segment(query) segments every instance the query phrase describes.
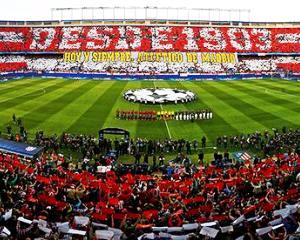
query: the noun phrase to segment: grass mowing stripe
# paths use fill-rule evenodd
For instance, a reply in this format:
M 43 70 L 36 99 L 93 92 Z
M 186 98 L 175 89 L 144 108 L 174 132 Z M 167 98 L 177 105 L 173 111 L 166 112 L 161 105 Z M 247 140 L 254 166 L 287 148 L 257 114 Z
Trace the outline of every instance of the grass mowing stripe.
M 65 94 L 77 85 L 73 82 L 71 81 L 61 80 L 57 81 L 64 83 L 58 88 L 54 90 L 49 92 L 45 92 L 45 94 L 32 98 L 32 100 L 27 102 L 23 104 L 18 105 L 16 108 L 18 113 L 22 113 L 24 115 L 34 110 L 43 106 L 46 106 L 48 102 L 58 98 Z
M 289 85 L 283 82 L 278 82 L 262 81 L 255 81 L 255 82 L 259 87 L 263 87 L 267 89 L 277 93 L 278 94 L 286 95 L 290 97 L 298 97 L 300 96 L 300 92 L 295 86 Z
M 0 93 L 1 95 L 6 92 L 5 91 L 5 90 L 9 90 L 14 88 L 17 87 L 27 86 L 32 84 L 32 82 L 38 81 L 35 79 L 22 79 L 21 81 L 21 79 L 17 81 L 13 81 L 1 82 L 0 80 Z
M 66 81 L 61 81 L 63 82 L 56 82 L 53 84 L 49 86 L 46 86 L 42 88 L 44 91 L 42 92 L 41 93 L 41 89 L 31 91 L 29 92 L 25 92 L 24 95 L 13 98 L 15 99 L 10 99 L 6 101 L 0 102 L 0 110 L 6 109 L 4 110 L 6 110 L 10 108 L 14 108 L 20 104 L 24 104 L 26 102 L 30 101 L 35 97 L 45 92 L 48 93 L 53 91 L 68 84 Z M 39 87 L 41 86 L 41 84 L 45 84 L 43 86 L 46 84 L 49 84 L 46 82 L 44 82 L 35 86 Z
M 276 117 L 272 115 L 267 112 L 263 111 L 256 107 L 242 100 L 242 97 L 240 98 L 236 96 L 237 94 L 232 92 L 228 87 L 229 82 L 225 82 L 226 85 L 223 85 L 221 89 L 220 87 L 221 81 L 218 82 L 218 84 L 214 84 L 214 87 L 211 82 L 208 86 L 208 82 L 204 82 L 201 84 L 205 85 L 205 89 L 209 92 L 214 95 L 222 101 L 234 108 L 238 111 L 243 112 L 250 118 L 253 120 L 262 124 L 266 127 L 270 127 L 263 122 L 262 123 L 262 119 L 267 120 L 272 120 Z M 247 124 L 251 124 L 250 120 L 249 122 L 244 123 Z M 225 88 L 228 91 L 224 91 Z
M 8 91 L 19 91 L 23 89 L 21 88 L 27 88 L 25 87 L 31 86 L 34 84 L 32 83 L 39 81 L 36 79 L 29 79 L 27 80 L 24 79 L 13 82 L 9 82 L 1 83 L 0 81 L 0 97 Z
M 179 139 L 183 138 L 187 139 L 191 139 L 191 132 L 195 133 L 196 134 L 192 136 L 194 140 L 195 138 L 199 141 L 205 134 L 202 130 L 199 125 L 194 122 L 190 121 L 188 121 L 170 120 L 172 121 L 168 121 L 168 125 L 172 134 L 173 139 Z M 178 103 L 176 104 L 168 104 L 164 105 L 164 109 L 168 111 L 188 111 L 187 105 L 193 105 L 193 103 Z M 180 88 L 180 84 L 176 81 L 166 81 L 162 82 L 158 82 L 159 86 L 159 87 L 168 88 Z
M 147 121 L 139 120 L 137 123 L 137 130 L 136 137 L 145 138 L 149 138 L 150 134 L 152 139 L 164 139 L 169 137 L 166 126 L 164 122 L 164 121 L 157 120 L 159 121 Z M 159 105 L 145 104 L 138 104 L 139 106 L 139 110 L 142 111 L 152 110 L 157 111 L 155 112 L 161 111 L 161 107 Z M 141 81 L 141 88 L 154 88 L 155 86 L 153 81 L 149 81 L 143 80 L 145 81 Z
M 255 85 L 253 89 L 248 86 L 248 88 L 246 84 L 236 83 L 229 82 L 228 85 L 229 87 L 233 87 L 234 85 L 234 89 L 238 90 L 245 95 L 247 95 L 252 98 L 254 97 L 258 101 L 260 106 L 269 106 L 270 113 L 288 122 L 291 122 L 296 125 L 298 124 L 299 126 L 300 114 L 299 116 L 300 110 L 300 105 L 294 101 L 288 100 L 287 97 L 284 99 L 279 98 L 278 95 L 274 96 L 273 94 L 269 93 L 268 94 L 263 90 Z M 299 98 L 295 101 L 299 102 Z M 278 114 L 278 113 L 282 113 L 283 114 Z M 294 97 L 289 97 L 292 98 Z
M 262 81 L 258 80 L 260 81 L 255 81 L 255 84 L 258 86 L 264 87 L 270 89 L 271 89 L 279 93 L 279 94 L 283 93 L 284 95 L 288 94 L 289 95 L 293 95 L 297 97 L 299 97 L 300 95 L 300 91 L 294 90 L 294 87 L 290 88 L 292 86 L 286 86 L 287 84 L 283 82 L 278 82 Z
M 296 112 L 300 112 L 300 104 L 296 102 L 300 99 L 296 97 L 292 95 L 293 96 L 282 95 L 275 93 L 273 93 L 269 91 L 263 87 L 257 86 L 256 82 L 254 83 L 244 82 L 240 83 L 236 82 L 230 82 L 230 85 L 236 89 L 237 89 L 243 92 L 246 92 L 258 98 L 258 99 L 262 99 L 273 104 L 282 106 L 288 108 L 288 109 Z M 253 84 L 255 84 L 255 86 L 253 89 Z
M 77 95 L 75 99 L 71 101 L 67 104 L 55 114 L 51 115 L 43 122 L 37 126 L 33 130 L 42 129 L 46 132 L 50 132 L 54 129 L 56 132 L 54 133 L 60 134 L 66 130 L 70 126 L 84 113 L 86 109 L 94 103 L 99 93 L 100 88 L 103 86 L 97 82 L 91 81 L 91 85 L 87 85 L 79 86 L 79 88 L 82 88 L 83 93 L 79 96 Z M 62 122 L 64 124 L 58 124 Z
M 110 113 L 107 117 L 103 126 L 104 128 L 109 127 L 115 127 L 119 128 L 120 127 L 129 131 L 131 136 L 136 136 L 137 131 L 137 127 L 138 121 L 136 120 L 132 120 L 130 121 L 118 119 L 116 117 L 116 111 L 119 110 L 133 110 L 137 111 L 139 108 L 139 104 L 134 104 L 124 99 L 122 94 L 127 90 L 130 89 L 140 88 L 141 86 L 141 81 L 128 81 L 122 92 L 120 96 L 116 101 Z
M 5 93 L 1 94 L 0 97 L 0 103 L 23 96 L 27 93 L 33 94 L 33 96 L 38 95 L 40 95 L 44 93 L 44 88 L 50 85 L 52 85 L 48 83 L 54 82 L 54 85 L 56 81 L 54 79 L 51 81 L 37 81 L 28 83 L 28 86 L 20 88 L 19 86 L 12 89 L 6 90 Z M 37 90 L 40 92 L 36 93 L 31 93 L 32 91 L 36 91 Z
M 239 91 L 230 85 L 226 81 L 227 85 L 221 84 L 216 85 L 217 87 L 212 86 L 212 84 L 205 82 L 204 84 L 210 86 L 211 91 L 216 93 L 220 95 L 221 99 L 228 104 L 249 116 L 253 120 L 259 122 L 264 125 L 268 129 L 277 126 L 272 126 L 279 123 L 295 127 L 297 125 L 285 119 L 280 117 L 279 114 L 274 114 L 270 111 L 266 111 L 262 108 L 266 108 L 266 102 L 260 100 L 254 97 L 247 93 Z M 270 110 L 275 108 L 275 105 L 269 103 L 269 108 Z M 223 90 L 226 85 L 228 90 L 227 93 Z M 250 123 L 244 123 L 247 124 L 252 124 Z
M 201 139 L 202 136 L 205 135 L 207 139 L 208 144 L 211 144 L 208 146 L 214 146 L 215 144 L 216 137 L 220 134 L 220 132 L 219 128 L 226 126 L 226 130 L 228 130 L 231 132 L 237 132 L 239 131 L 231 126 L 231 125 L 224 121 L 224 119 L 217 114 L 219 113 L 214 112 L 214 115 L 212 120 L 204 120 L 196 121 L 193 123 L 191 121 L 191 124 L 195 124 L 202 130 L 199 132 L 199 136 L 196 136 L 196 138 Z M 203 98 L 197 98 L 196 102 L 188 103 L 185 106 L 188 111 L 190 111 L 202 109 L 207 109 L 211 108 L 211 106 L 205 103 L 202 99 Z M 187 90 L 191 90 L 197 93 L 198 96 L 199 87 L 196 91 L 195 86 L 187 86 L 193 84 L 192 82 L 178 82 L 178 88 Z M 187 132 L 189 136 L 186 138 L 191 140 L 195 138 L 195 135 L 191 134 L 191 133 L 187 128 Z
M 196 122 L 205 134 L 207 137 L 210 144 L 214 145 L 215 143 L 216 138 L 221 134 L 230 135 L 233 133 L 239 133 L 239 130 L 234 127 L 229 123 L 224 120 L 219 112 L 218 112 L 213 111 L 213 118 L 212 120 L 208 120 L 198 121 Z M 205 91 L 207 90 L 205 88 L 201 88 L 196 82 L 190 82 L 190 84 L 193 84 L 191 88 L 187 88 L 186 86 L 188 82 L 186 84 L 179 82 L 183 88 L 188 90 L 191 89 L 196 92 L 198 96 L 197 101 L 196 99 L 195 105 L 187 105 L 188 110 L 201 109 L 211 109 L 212 105 L 208 105 L 212 103 L 206 102 L 205 102 L 201 96 L 200 89 L 201 89 Z
M 49 100 L 46 105 L 44 105 L 36 109 L 32 112 L 30 112 L 24 116 L 24 121 L 29 120 L 30 120 L 28 124 L 26 125 L 27 129 L 33 129 L 35 128 L 45 121 L 51 116 L 55 114 L 65 107 L 66 105 L 71 103 L 76 99 L 86 92 L 93 84 L 93 82 L 89 81 L 85 82 L 79 82 L 79 84 L 75 82 L 71 82 L 74 84 L 75 88 L 72 88 L 63 95 L 55 99 L 49 99 Z M 63 119 L 60 120 L 62 121 L 57 124 L 64 124 Z M 72 80 L 67 80 L 70 81 Z
M 221 117 L 228 123 L 236 129 L 241 133 L 246 132 L 244 131 L 251 132 L 264 127 L 261 123 L 253 121 L 245 113 L 240 111 L 223 101 L 224 100 L 218 96 L 220 95 L 217 94 L 208 87 L 204 87 L 204 85 L 198 82 L 194 84 L 202 89 L 202 90 L 198 95 L 203 101 L 207 101 L 207 104 L 211 104 L 211 107 L 213 111 L 219 113 L 220 117 Z M 244 122 L 251 122 L 251 124 L 246 126 L 245 126 Z M 215 82 L 215 84 L 219 84 L 219 82 Z
M 293 80 L 281 79 L 276 78 L 274 79 L 269 79 L 268 82 L 283 83 L 285 83 L 291 86 L 293 86 L 299 88 L 300 88 L 300 85 L 298 81 Z
M 117 108 L 123 109 L 160 110 L 159 105 L 136 104 L 123 100 L 121 93 L 125 88 L 154 87 L 154 83 L 149 81 L 130 81 L 125 84 L 120 81 L 103 81 L 99 82 L 91 81 L 65 80 L 29 79 L 19 84 L 30 83 L 31 87 L 21 88 L 19 93 L 24 94 L 23 98 L 14 95 L 14 90 L 3 98 L 9 103 L 0 105 L 0 118 L 9 120 L 14 112 L 21 117 L 26 116 L 25 127 L 32 121 L 34 126 L 29 133 L 38 128 L 44 128 L 51 133 L 59 133 L 67 127 L 71 133 L 84 133 L 96 135 L 100 127 L 121 127 L 130 131 L 133 137 L 150 137 L 160 139 L 168 137 L 167 130 L 163 121 L 150 122 L 144 121 L 128 121 L 115 119 L 115 112 Z M 192 140 L 206 135 L 212 145 L 216 137 L 221 134 L 229 135 L 248 132 L 248 129 L 262 130 L 273 127 L 280 128 L 284 126 L 290 127 L 299 126 L 299 112 L 294 113 L 290 108 L 300 103 L 296 95 L 280 94 L 281 83 L 286 88 L 297 93 L 296 88 L 299 84 L 281 80 L 276 81 L 273 86 L 279 87 L 264 94 L 266 99 L 262 99 L 265 84 L 272 86 L 274 80 L 253 80 L 253 87 L 257 83 L 255 90 L 247 94 L 241 89 L 234 89 L 227 86 L 235 85 L 250 88 L 251 81 L 243 81 L 226 83 L 218 82 L 184 82 L 156 81 L 155 85 L 159 87 L 166 87 L 185 88 L 196 92 L 200 98 L 196 102 L 185 104 L 167 105 L 162 106 L 166 110 L 182 110 L 189 109 L 193 110 L 206 107 L 213 109 L 214 117 L 213 121 L 203 121 L 198 124 L 180 121 L 169 121 L 168 123 L 173 139 L 184 138 Z M 75 88 L 86 88 L 79 97 L 74 96 L 66 99 L 61 98 Z M 41 95 L 41 86 L 50 87 L 52 80 L 55 85 L 65 84 Z M 57 110 L 49 110 L 48 118 L 44 116 L 47 112 L 51 101 Z M 96 83 L 88 88 L 82 87 L 87 81 Z M 237 108 L 227 102 L 229 98 L 241 107 Z M 55 99 L 61 99 L 61 107 L 57 106 Z M 34 123 L 36 119 L 45 120 L 39 124 Z M 248 115 L 254 115 L 258 122 Z M 220 91 L 226 92 L 229 96 L 225 95 Z M 6 87 L 12 87 L 8 82 Z M 272 113 L 266 116 L 264 112 Z M 255 107 L 248 108 L 249 104 Z M 9 98 L 14 96 L 15 100 Z M 278 103 L 274 97 L 279 99 Z
M 85 83 L 89 82 L 93 82 L 99 89 L 100 94 L 103 87 L 103 85 L 102 80 L 100 83 L 95 81 L 90 80 L 78 81 L 78 79 L 75 83 L 74 80 L 70 80 L 66 81 L 72 85 L 61 89 L 55 92 L 57 94 L 49 96 L 49 98 L 52 101 L 63 96 L 74 89 L 79 87 Z M 71 126 L 65 124 L 65 118 L 70 118 L 72 117 L 77 118 L 76 120 L 85 112 L 87 107 L 89 106 L 83 106 L 78 108 L 83 108 L 83 112 L 81 112 L 79 116 L 76 116 L 74 112 L 72 113 L 65 113 L 63 112 L 61 113 L 66 115 L 62 119 L 58 119 L 58 122 L 55 123 L 60 126 L 58 128 L 66 130 L 66 129 Z M 61 134 L 61 132 L 55 132 L 53 129 L 56 129 L 56 127 L 53 128 L 48 132 Z M 47 126 L 46 127 L 47 130 L 51 127 L 46 125 L 46 121 L 42 124 Z M 93 104 L 95 101 L 94 99 L 90 99 L 86 102 L 92 101 Z M 39 113 L 37 112 L 33 114 L 38 118 Z M 44 106 L 49 104 L 47 100 L 43 101 L 45 102 Z M 66 103 L 66 108 L 68 106 L 67 105 L 72 104 L 72 101 L 68 104 Z M 95 96 L 96 100 L 99 95 L 99 94 Z M 74 109 L 74 111 L 79 111 L 79 109 Z M 52 123 L 48 125 L 55 124 L 54 122 Z M 66 114 L 70 114 L 67 117 Z M 50 119 L 53 116 L 49 116 Z M 88 88 L 86 92 L 88 92 Z M 109 83 L 108 80 L 107 83 Z M 111 86 L 108 84 L 107 84 L 107 85 Z M 57 113 L 53 114 L 56 115 L 56 114 Z M 93 96 L 88 96 L 91 97 Z M 38 106 L 41 107 L 43 106 Z
M 71 84 L 71 82 L 63 80 L 60 80 L 59 82 L 54 85 L 51 86 L 51 89 L 48 89 L 48 92 L 43 95 L 35 97 L 36 98 L 31 98 L 27 101 L 25 101 L 11 108 L 8 108 L 0 112 L 0 115 L 2 119 L 6 119 L 7 121 L 6 123 L 2 122 L 2 128 L 8 124 L 12 124 L 11 118 L 12 114 L 16 113 L 17 117 L 21 117 L 24 121 L 23 117 L 29 112 L 33 111 L 38 108 L 39 108 L 47 103 L 49 98 L 55 98 L 59 91 L 62 91 L 63 87 L 67 86 Z M 26 127 L 26 122 L 25 125 Z
M 102 128 L 109 113 L 116 101 L 118 97 L 120 97 L 122 91 L 126 85 L 128 81 L 116 81 L 108 88 L 104 89 L 104 93 L 101 95 L 99 92 L 99 97 L 95 103 L 86 110 L 84 114 L 80 115 L 82 116 L 68 128 L 67 131 L 73 133 L 80 133 L 91 134 L 96 135 L 98 131 Z

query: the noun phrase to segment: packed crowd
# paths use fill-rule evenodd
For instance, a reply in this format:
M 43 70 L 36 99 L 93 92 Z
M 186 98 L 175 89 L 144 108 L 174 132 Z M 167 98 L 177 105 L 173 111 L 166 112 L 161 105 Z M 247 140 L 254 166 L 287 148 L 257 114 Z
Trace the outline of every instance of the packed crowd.
M 275 52 L 280 53 L 294 53 L 300 51 L 299 38 L 299 26 L 287 27 L 284 25 L 272 28 L 266 27 L 255 28 L 235 26 L 227 27 L 229 26 L 170 26 L 166 25 L 162 26 L 144 25 L 122 25 L 121 26 L 115 25 L 81 26 L 58 26 L 36 27 L 13 26 L 9 27 L 0 27 L 0 34 L 1 38 L 0 47 L 0 51 L 5 52 L 64 52 L 73 51 L 77 52 L 84 51 L 127 51 L 158 52 L 162 51 L 171 52 L 199 51 L 212 52 L 223 52 L 234 53 L 238 52 L 263 53 Z
M 4 57 L 0 57 L 0 72 L 22 71 L 45 72 L 70 72 L 93 73 L 109 73 L 113 74 L 118 73 L 125 73 L 129 74 L 140 73 L 152 74 L 167 73 L 179 74 L 182 73 L 196 74 L 203 73 L 209 74 L 218 73 L 228 74 L 249 73 L 267 73 L 288 72 L 299 73 L 299 57 L 275 57 L 261 58 L 263 57 L 251 58 L 243 57 L 236 63 L 211 63 L 207 62 L 203 63 L 175 63 L 153 62 L 103 62 L 67 63 L 58 57 L 38 57 L 6 56 Z
M 300 131 L 283 128 L 279 131 L 233 136 L 221 136 L 216 139 L 217 147 L 226 149 L 231 148 L 242 150 L 251 149 L 263 152 L 264 158 L 257 157 L 243 162 L 231 160 L 228 151 L 223 154 L 215 153 L 210 164 L 203 164 L 204 153 L 200 151 L 198 155 L 198 165 L 187 156 L 206 147 L 206 138 L 202 137 L 201 142 L 184 140 L 108 139 L 99 140 L 92 136 L 67 134 L 47 136 L 41 131 L 36 133 L 35 144 L 46 147 L 39 159 L 31 160 L 0 152 L 0 238 L 25 240 L 42 239 L 79 239 L 179 240 L 230 239 L 291 240 L 300 239 Z M 95 50 L 117 51 L 121 50 L 194 51 L 200 50 L 234 52 L 299 52 L 299 29 L 206 28 L 129 26 L 99 27 L 79 27 L 17 28 L 0 28 L 0 51 L 36 51 Z M 281 71 L 299 72 L 299 57 L 283 57 L 241 58 L 238 63 L 208 63 L 124 62 L 88 62 L 66 63 L 60 57 L 7 55 L 0 57 L 0 72 L 15 71 L 64 72 L 149 73 L 271 73 Z M 27 132 L 20 119 L 13 115 L 13 120 L 21 130 L 15 135 L 11 127 L 7 126 L 7 133 L 10 138 L 19 141 L 27 141 Z M 177 120 L 192 120 L 192 113 L 175 113 L 151 112 L 150 116 L 165 120 L 171 116 Z M 130 154 L 135 157 L 135 163 L 129 166 L 105 154 L 115 149 L 117 155 Z M 82 153 L 81 159 L 71 159 L 59 153 L 64 147 Z M 211 118 L 213 114 L 205 112 L 193 113 L 193 117 Z M 171 152 L 179 155 L 174 159 L 166 162 L 164 155 Z M 134 114 L 130 118 L 147 118 L 148 114 Z M 170 44 L 164 39 L 177 39 Z M 148 162 L 152 156 L 152 167 Z
M 61 156 L 54 154 L 44 154 L 38 162 L 25 161 L 13 155 L 0 154 L 0 232 L 0 236 L 9 239 L 131 239 L 163 239 L 167 240 L 178 239 L 237 239 L 297 239 L 299 235 L 300 207 L 299 202 L 300 196 L 299 189 L 300 179 L 299 170 L 300 158 L 296 152 L 288 154 L 278 154 L 272 157 L 241 163 L 220 157 L 217 161 L 225 161 L 231 163 L 218 168 L 214 161 L 210 166 L 201 165 L 196 166 L 187 161 L 182 164 L 171 162 L 162 164 L 159 172 L 152 173 L 147 170 L 141 174 L 136 174 L 131 169 L 121 172 L 122 165 L 103 166 L 98 162 L 84 162 L 76 167 Z
M 273 132 L 256 133 L 230 137 L 224 136 L 217 138 L 217 146 L 226 148 L 233 147 L 240 150 L 255 149 L 264 152 L 265 158 L 256 157 L 243 162 L 233 160 L 227 151 L 223 154 L 215 153 L 210 165 L 203 164 L 204 152 L 199 150 L 198 141 L 174 140 L 169 139 L 157 141 L 143 139 L 115 140 L 104 139 L 100 141 L 92 136 L 64 134 L 60 137 L 55 135 L 50 137 L 45 136 L 43 132 L 36 132 L 36 145 L 45 146 L 45 153 L 37 160 L 26 160 L 10 154 L 0 154 L 0 202 L 0 237 L 11 239 L 32 239 L 40 237 L 44 239 L 66 239 L 71 236 L 75 239 L 114 239 L 180 239 L 205 239 L 209 238 L 224 239 L 283 239 L 293 240 L 299 238 L 300 202 L 299 186 L 300 182 L 299 168 L 300 160 L 300 131 L 285 128 L 281 130 L 273 129 Z M 131 165 L 123 164 L 113 156 L 104 155 L 114 149 L 118 155 L 131 153 L 135 158 L 135 164 Z M 84 153 L 78 162 L 60 154 L 62 148 L 68 148 Z M 167 162 L 164 155 L 169 152 L 178 152 L 177 157 Z M 188 157 L 193 151 L 198 153 L 198 165 Z M 13 122 L 22 127 L 22 120 L 13 114 Z M 201 148 L 206 148 L 206 137 L 201 138 Z
M 152 121 L 161 120 L 168 120 L 187 121 L 204 120 L 208 120 L 213 118 L 213 114 L 211 110 L 205 109 L 197 111 L 163 111 L 165 110 L 159 111 L 138 111 L 130 110 L 132 111 L 117 110 L 116 113 L 116 117 L 117 119 L 126 120 L 148 120 Z
M 91 61 L 82 63 L 78 62 L 71 63 L 64 62 L 63 58 L 57 57 L 20 56 L 15 55 L 13 56 L 6 56 L 0 57 L 0 72 L 19 71 L 24 72 L 28 71 L 39 72 L 69 72 L 92 73 L 128 74 L 161 74 L 165 73 L 178 74 L 182 74 L 186 73 L 191 74 L 220 74 L 259 73 L 267 73 L 271 74 L 281 72 L 288 72 L 299 73 L 299 67 L 300 57 L 239 57 L 239 61 L 236 63 L 215 63 L 211 62 L 197 63 L 187 62 L 177 63 L 155 62 L 111 62 L 93 62 Z
M 283 127 L 281 131 L 274 128 L 272 133 L 268 131 L 262 132 L 257 132 L 250 134 L 245 135 L 243 134 L 239 136 L 219 136 L 216 141 L 217 147 L 221 147 L 226 148 L 230 147 L 238 148 L 246 150 L 247 149 L 258 150 L 262 151 L 267 155 L 272 155 L 272 153 L 277 152 L 283 151 L 290 152 L 294 150 L 298 150 L 299 152 L 300 146 L 300 130 L 298 129 L 293 130 Z
M 271 73 L 281 71 L 299 73 L 299 58 L 281 54 L 289 53 L 294 54 L 300 52 L 299 35 L 299 27 L 287 28 L 256 28 L 222 27 L 160 26 L 90 26 L 56 27 L 51 26 L 42 28 L 38 27 L 29 28 L 23 27 L 0 28 L 0 52 L 8 54 L 0 57 L 0 72 L 17 71 L 52 72 L 66 72 L 128 74 L 161 74 L 165 73 L 182 74 L 197 74 L 206 73 L 210 74 L 223 73 Z M 117 53 L 117 57 L 114 56 L 112 60 L 97 61 L 93 58 L 87 58 L 77 55 L 65 62 L 61 53 L 71 51 L 75 53 L 95 51 Z M 223 61 L 222 59 L 210 61 L 195 60 L 184 53 L 200 53 L 238 53 L 238 61 Z M 149 53 L 158 54 L 158 59 L 120 58 L 121 54 L 126 54 L 126 52 L 135 55 L 142 53 Z M 167 58 L 163 53 L 183 54 L 185 59 L 174 61 Z M 33 52 L 41 54 L 9 55 L 10 52 L 16 53 L 21 52 Z M 246 57 L 243 53 L 257 53 L 257 57 Z M 270 57 L 265 53 L 275 53 L 274 57 Z M 50 52 L 56 53 L 56 55 L 46 55 Z

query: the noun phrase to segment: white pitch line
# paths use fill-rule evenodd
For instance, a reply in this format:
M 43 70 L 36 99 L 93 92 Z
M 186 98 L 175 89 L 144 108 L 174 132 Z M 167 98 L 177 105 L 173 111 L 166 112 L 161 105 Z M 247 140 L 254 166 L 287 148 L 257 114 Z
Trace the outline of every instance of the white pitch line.
M 165 124 L 167 129 L 168 134 L 170 139 L 172 139 L 170 131 L 168 125 L 167 121 L 164 119 Z M 163 104 L 160 104 L 161 110 L 164 111 L 162 105 Z
M 164 119 L 165 125 L 167 129 L 168 134 L 170 139 L 172 139 L 172 138 L 169 128 L 167 121 Z M 160 104 L 160 107 L 163 112 L 164 110 L 162 104 Z M 155 81 L 154 79 L 153 83 L 155 88 L 156 88 Z

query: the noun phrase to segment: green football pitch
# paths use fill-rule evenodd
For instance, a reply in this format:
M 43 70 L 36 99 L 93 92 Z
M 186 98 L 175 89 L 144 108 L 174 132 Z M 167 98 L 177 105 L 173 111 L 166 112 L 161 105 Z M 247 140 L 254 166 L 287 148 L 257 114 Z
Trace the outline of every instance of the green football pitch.
M 132 137 L 159 139 L 171 138 L 175 139 L 184 138 L 192 140 L 206 136 L 210 145 L 214 144 L 216 137 L 220 135 L 229 135 L 245 133 L 251 133 L 257 130 L 263 131 L 267 129 L 287 127 L 297 129 L 300 125 L 300 83 L 290 81 L 274 79 L 264 80 L 218 81 L 109 81 L 83 80 L 49 79 L 35 78 L 10 81 L 0 84 L 0 128 L 4 133 L 8 124 L 12 125 L 12 116 L 15 112 L 17 117 L 21 117 L 25 127 L 29 133 L 29 138 L 34 138 L 36 130 L 42 130 L 47 134 L 59 133 L 63 132 L 89 134 L 97 136 L 98 130 L 105 127 L 119 127 L 129 130 Z M 168 87 L 192 90 L 197 96 L 197 100 L 191 103 L 172 105 L 147 105 L 127 102 L 121 95 L 128 89 L 145 88 L 149 87 Z M 160 109 L 177 111 L 196 110 L 210 108 L 214 114 L 214 119 L 191 122 L 187 121 L 157 121 L 153 122 L 133 120 L 120 120 L 115 117 L 117 109 L 132 110 L 162 110 Z

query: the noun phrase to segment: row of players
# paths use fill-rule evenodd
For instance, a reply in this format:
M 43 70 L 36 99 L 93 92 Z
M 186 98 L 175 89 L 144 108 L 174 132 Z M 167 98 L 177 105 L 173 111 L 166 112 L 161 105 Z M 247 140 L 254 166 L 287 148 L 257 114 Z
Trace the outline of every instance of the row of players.
M 139 111 L 129 110 L 131 111 L 123 110 L 117 110 L 116 113 L 116 117 L 117 119 L 126 120 L 148 120 L 152 121 L 159 120 L 174 120 L 187 121 L 192 120 L 190 121 L 199 120 L 205 120 L 212 119 L 213 117 L 213 113 L 212 111 L 208 109 L 203 109 L 205 110 L 191 111 L 164 111 L 166 110 L 158 111 L 153 110 L 143 111 Z

